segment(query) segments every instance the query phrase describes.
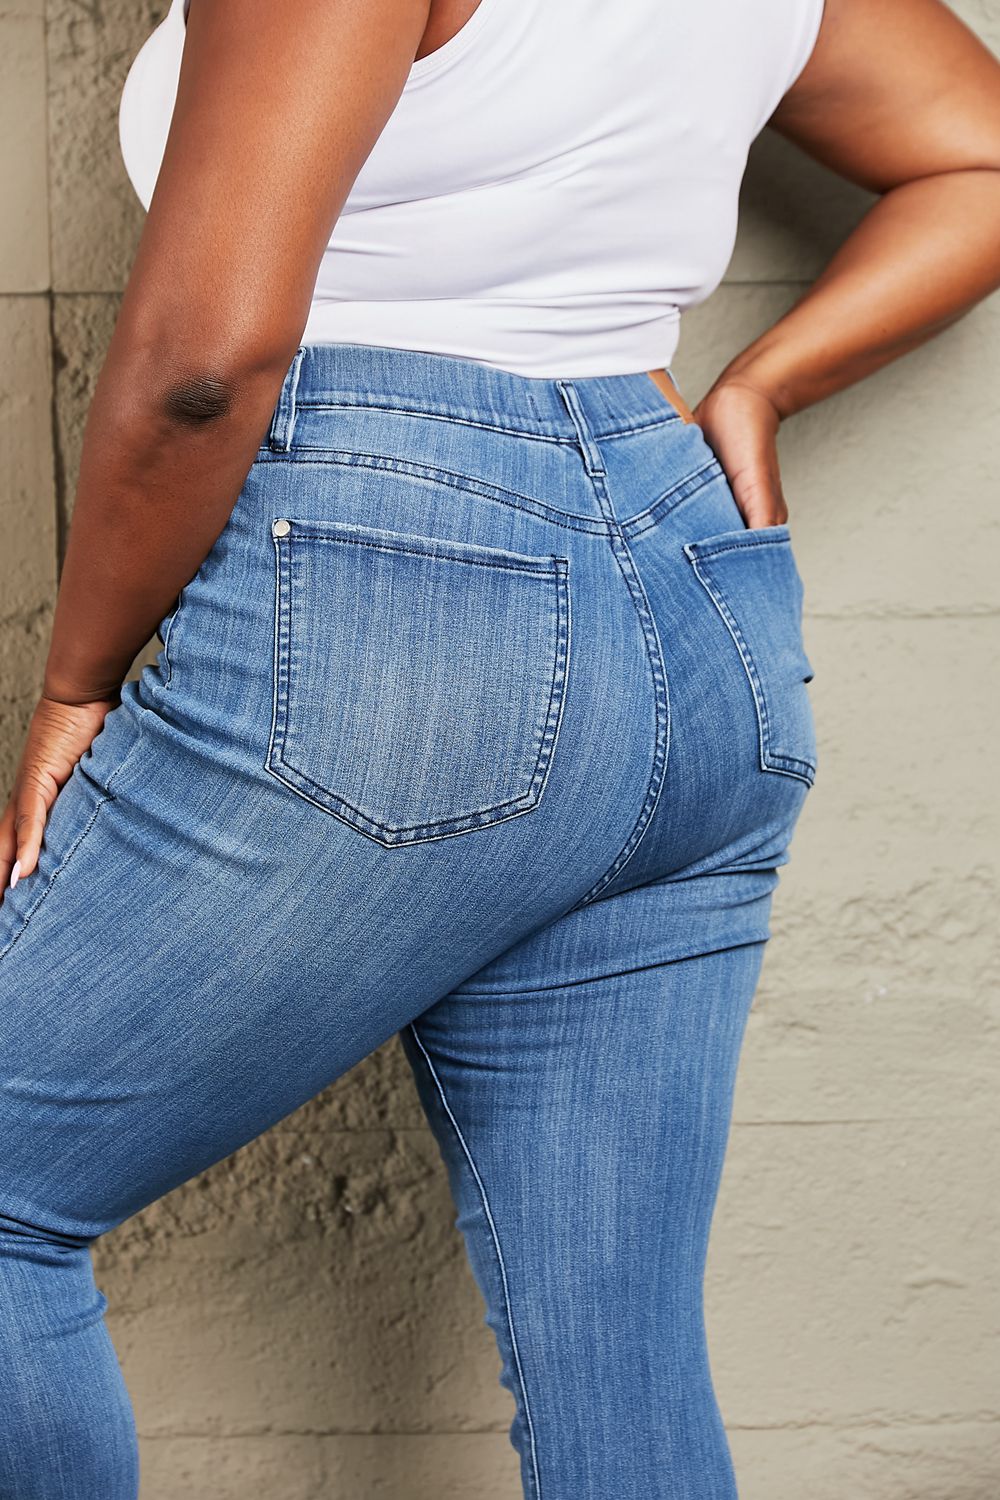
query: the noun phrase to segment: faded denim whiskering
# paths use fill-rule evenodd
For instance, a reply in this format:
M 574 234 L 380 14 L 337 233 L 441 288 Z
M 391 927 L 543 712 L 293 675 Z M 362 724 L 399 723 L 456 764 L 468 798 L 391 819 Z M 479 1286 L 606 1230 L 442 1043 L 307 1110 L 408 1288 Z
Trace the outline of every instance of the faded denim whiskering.
M 515 1411 L 510 1431 L 528 1500 L 725 1500 L 737 1493 L 705 1348 L 701 1282 L 743 1032 L 768 934 L 772 892 L 817 766 L 799 577 L 787 526 L 746 530 L 727 480 L 698 426 L 682 421 L 646 374 L 570 380 L 528 378 L 469 360 L 373 346 L 305 344 L 290 364 L 271 425 L 225 529 L 159 629 L 163 650 L 124 694 L 54 803 L 39 867 L 0 905 L 0 1500 L 135 1500 L 139 1469 L 131 1409 L 91 1269 L 91 1241 L 288 1115 L 398 1031 L 440 1149 Z

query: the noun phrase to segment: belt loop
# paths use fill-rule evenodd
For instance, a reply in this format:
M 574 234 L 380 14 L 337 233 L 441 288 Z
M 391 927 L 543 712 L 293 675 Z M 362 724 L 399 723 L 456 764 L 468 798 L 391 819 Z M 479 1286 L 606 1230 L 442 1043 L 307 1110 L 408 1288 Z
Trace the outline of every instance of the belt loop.
M 605 475 L 606 470 L 601 453 L 591 432 L 576 389 L 572 382 L 557 378 L 556 383 L 574 425 L 582 452 L 586 469 L 590 476 Z
M 285 375 L 272 418 L 268 438 L 268 445 L 274 451 L 286 451 L 290 449 L 296 414 L 296 397 L 301 365 L 306 349 L 306 345 L 300 345 L 297 350 Z

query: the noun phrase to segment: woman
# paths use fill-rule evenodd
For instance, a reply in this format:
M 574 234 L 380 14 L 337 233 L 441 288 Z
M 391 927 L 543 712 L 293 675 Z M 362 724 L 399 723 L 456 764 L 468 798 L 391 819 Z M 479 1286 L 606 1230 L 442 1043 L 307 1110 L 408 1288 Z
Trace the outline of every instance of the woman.
M 43 689 L 0 831 L 0 1123 L 6 1166 L 0 1213 L 0 1498 L 14 1500 L 130 1500 L 139 1486 L 134 1424 L 89 1261 L 93 1239 L 277 1122 L 398 1031 L 447 1166 L 462 1229 L 517 1411 L 510 1431 L 530 1500 L 720 1500 L 736 1489 L 704 1344 L 700 1286 L 741 1038 L 767 938 L 771 893 L 817 767 L 798 580 L 775 451 L 779 422 L 925 341 L 1000 284 L 1000 69 L 980 42 L 937 0 L 719 0 L 693 6 L 587 0 L 246 0 L 240 7 L 176 0 L 128 76 L 120 121 L 126 165 L 149 213 L 92 404 Z M 806 296 L 726 367 L 692 414 L 669 376 L 680 310 L 708 295 L 728 263 L 747 146 L 766 123 L 879 198 Z M 155 627 L 164 649 L 135 682 L 122 679 Z

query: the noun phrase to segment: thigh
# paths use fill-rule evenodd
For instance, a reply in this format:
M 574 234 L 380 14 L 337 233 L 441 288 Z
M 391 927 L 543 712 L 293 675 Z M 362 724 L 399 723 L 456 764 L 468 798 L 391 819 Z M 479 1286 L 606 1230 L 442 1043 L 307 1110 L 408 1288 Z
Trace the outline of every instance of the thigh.
M 726 1145 L 739 1052 L 764 946 L 773 875 L 757 872 L 651 884 L 586 904 L 500 957 L 412 1023 L 401 1036 L 427 1113 L 441 1146 L 467 1247 L 503 1361 L 501 1379 L 515 1399 L 511 1439 L 520 1456 L 525 1495 L 557 1500 L 612 1494 L 622 1500 L 716 1500 L 735 1494 L 729 1455 L 712 1388 L 702 1317 L 702 1282 L 708 1236 Z
M 454 895 L 424 887 L 420 922 L 405 915 L 414 893 L 386 863 L 365 862 L 311 817 L 207 764 L 194 766 L 188 753 L 162 755 L 146 742 L 105 789 L 81 772 L 57 798 L 39 869 L 0 906 L 0 1033 L 0 1130 L 6 1160 L 0 1213 L 54 1232 L 90 1238 L 255 1136 L 309 1098 L 385 1039 L 414 1011 L 429 1003 L 485 938 L 467 909 L 469 947 L 427 945 L 427 933 L 450 919 Z M 103 755 L 96 753 L 91 774 L 102 777 Z
M 308 1099 L 502 950 L 579 898 L 623 839 L 648 781 L 646 685 L 639 672 L 619 678 L 617 661 L 638 650 L 625 600 L 605 608 L 601 590 L 615 572 L 591 535 L 581 538 L 600 562 L 578 595 L 571 693 L 566 689 L 560 531 L 552 545 L 542 521 L 499 506 L 493 535 L 478 507 L 475 543 L 463 543 L 455 491 L 434 492 L 415 518 L 414 487 L 378 471 L 376 493 L 358 491 L 325 466 L 263 462 L 254 466 L 227 527 L 161 629 L 164 651 L 124 693 L 54 804 L 38 869 L 0 903 L 0 1119 L 6 1166 L 0 1213 L 75 1237 L 95 1236 L 250 1139 Z M 387 550 L 368 525 L 374 503 L 394 539 Z M 607 619 L 625 622 L 621 654 L 606 648 Z M 595 794 L 609 811 L 597 821 L 587 811 Z M 619 750 L 613 764 L 602 749 L 613 737 Z

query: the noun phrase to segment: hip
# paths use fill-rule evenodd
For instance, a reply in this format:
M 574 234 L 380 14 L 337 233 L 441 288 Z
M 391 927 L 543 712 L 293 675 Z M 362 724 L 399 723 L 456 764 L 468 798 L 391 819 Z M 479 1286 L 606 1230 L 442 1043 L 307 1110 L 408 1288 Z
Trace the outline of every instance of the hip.
M 682 419 L 645 374 L 576 380 L 534 379 L 455 358 L 365 345 L 307 345 L 290 367 L 268 432 L 223 533 L 160 627 L 162 649 L 125 704 L 160 755 L 222 769 L 246 790 L 365 849 L 401 858 L 472 852 L 484 839 L 575 852 L 578 899 L 587 901 L 630 882 L 779 864 L 817 765 L 799 576 L 787 526 L 746 530 L 725 476 L 697 426 Z

